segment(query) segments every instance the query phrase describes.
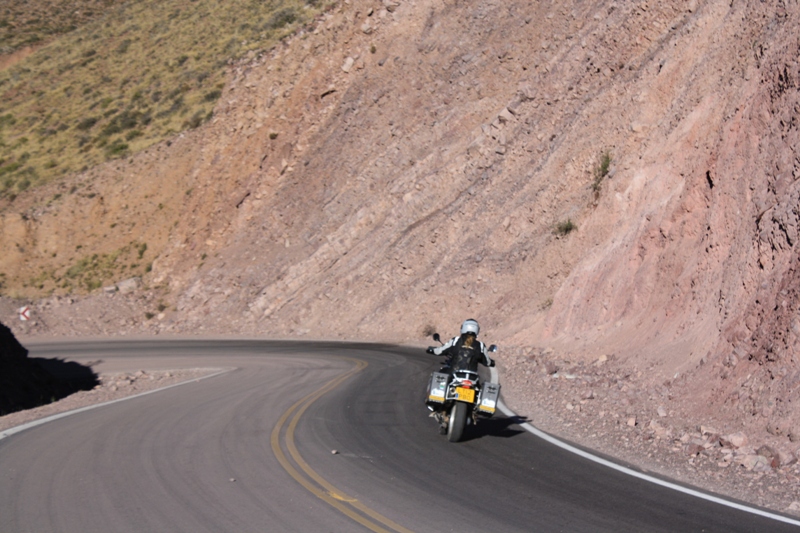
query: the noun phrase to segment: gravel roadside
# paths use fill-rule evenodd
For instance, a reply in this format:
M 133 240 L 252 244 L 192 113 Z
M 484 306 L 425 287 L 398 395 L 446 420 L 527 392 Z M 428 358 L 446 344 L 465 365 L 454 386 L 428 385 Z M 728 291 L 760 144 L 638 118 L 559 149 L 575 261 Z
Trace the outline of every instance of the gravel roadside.
M 708 413 L 700 419 L 696 407 L 685 405 L 679 393 L 674 397 L 656 395 L 639 381 L 632 379 L 628 370 L 610 365 L 588 365 L 560 368 L 545 356 L 524 357 L 505 354 L 497 357 L 503 399 L 508 407 L 539 429 L 559 438 L 592 450 L 641 471 L 703 489 L 708 492 L 792 516 L 800 516 L 800 450 L 787 451 L 788 440 L 774 437 L 767 439 Z

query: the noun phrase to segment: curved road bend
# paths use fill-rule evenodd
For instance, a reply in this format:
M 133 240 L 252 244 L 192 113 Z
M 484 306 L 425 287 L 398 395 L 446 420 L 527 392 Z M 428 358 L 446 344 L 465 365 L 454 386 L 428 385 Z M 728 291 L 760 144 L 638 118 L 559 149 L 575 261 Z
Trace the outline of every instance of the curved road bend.
M 68 358 L 85 364 L 93 360 L 98 371 L 196 367 L 235 367 L 225 374 L 58 419 L 0 440 L 0 532 L 99 532 L 190 531 L 195 532 L 322 531 L 400 531 L 731 532 L 800 531 L 793 525 L 705 501 L 620 473 L 571 454 L 524 431 L 502 415 L 467 433 L 465 443 L 447 443 L 421 404 L 426 380 L 438 361 L 418 349 L 364 344 L 205 340 L 153 340 L 30 344 L 31 356 Z

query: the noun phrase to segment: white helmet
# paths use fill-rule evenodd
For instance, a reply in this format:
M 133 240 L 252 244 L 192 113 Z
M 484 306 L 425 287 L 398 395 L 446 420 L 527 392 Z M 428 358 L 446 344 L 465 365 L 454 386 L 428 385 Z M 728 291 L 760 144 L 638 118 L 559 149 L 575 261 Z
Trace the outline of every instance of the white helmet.
M 479 333 L 480 328 L 478 322 L 473 319 L 468 319 L 463 322 L 461 329 L 461 334 L 471 333 L 477 336 Z

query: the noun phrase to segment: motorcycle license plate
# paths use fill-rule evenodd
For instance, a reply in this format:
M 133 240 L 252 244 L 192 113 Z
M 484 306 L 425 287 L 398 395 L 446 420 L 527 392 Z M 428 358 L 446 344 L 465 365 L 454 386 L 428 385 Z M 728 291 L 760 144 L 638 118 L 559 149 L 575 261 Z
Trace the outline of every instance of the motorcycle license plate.
M 465 401 L 467 402 L 474 403 L 475 391 L 471 389 L 462 388 L 461 386 L 456 388 L 457 399 L 461 401 Z

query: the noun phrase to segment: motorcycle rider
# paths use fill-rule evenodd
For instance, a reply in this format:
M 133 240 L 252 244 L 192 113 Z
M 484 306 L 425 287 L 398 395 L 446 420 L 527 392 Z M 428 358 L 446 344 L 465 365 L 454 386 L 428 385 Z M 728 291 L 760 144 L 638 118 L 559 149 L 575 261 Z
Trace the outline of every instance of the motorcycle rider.
M 447 358 L 441 371 L 450 373 L 454 370 L 469 370 L 476 372 L 479 363 L 489 367 L 494 367 L 495 363 L 488 354 L 487 348 L 482 342 L 477 340 L 480 329 L 478 322 L 471 318 L 462 322 L 460 335 L 451 339 L 441 347 L 428 347 L 427 353 L 438 355 L 445 354 Z

